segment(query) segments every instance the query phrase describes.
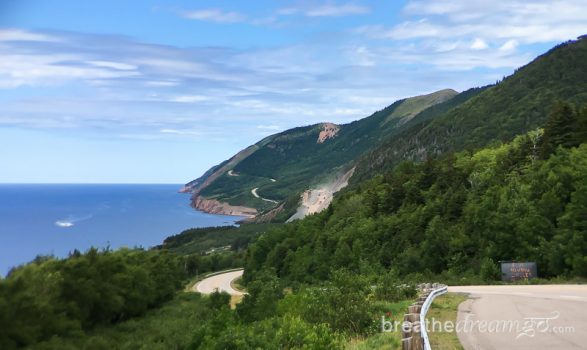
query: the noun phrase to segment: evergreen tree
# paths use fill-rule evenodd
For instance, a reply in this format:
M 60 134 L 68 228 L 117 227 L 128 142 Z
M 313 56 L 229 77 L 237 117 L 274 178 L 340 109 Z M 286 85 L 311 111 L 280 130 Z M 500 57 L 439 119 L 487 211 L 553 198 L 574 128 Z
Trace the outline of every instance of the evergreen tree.
M 541 151 L 542 158 L 546 159 L 549 155 L 553 153 L 557 146 L 562 146 L 568 148 L 576 145 L 576 137 L 575 133 L 578 125 L 576 113 L 572 105 L 559 101 L 554 106 L 550 114 L 545 128 Z
M 575 133 L 575 143 L 578 145 L 587 142 L 587 105 L 584 105 L 581 109 L 577 111 L 577 127 Z

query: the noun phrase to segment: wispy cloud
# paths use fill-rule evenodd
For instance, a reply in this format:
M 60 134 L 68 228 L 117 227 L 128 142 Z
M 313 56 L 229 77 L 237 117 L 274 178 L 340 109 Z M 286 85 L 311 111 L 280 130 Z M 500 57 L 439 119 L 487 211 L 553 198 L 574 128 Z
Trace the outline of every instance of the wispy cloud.
M 462 0 L 412 0 L 407 3 L 403 10 L 403 20 L 393 26 L 369 25 L 358 27 L 354 31 L 366 40 L 384 40 L 389 46 L 369 49 L 371 61 L 375 56 L 382 56 L 385 51 L 389 60 L 435 65 L 440 69 L 457 70 L 461 69 L 486 68 L 495 69 L 516 67 L 531 59 L 531 45 L 545 43 L 554 43 L 575 38 L 587 32 L 587 2 L 580 0 L 562 0 L 555 2 L 543 0 L 478 1 Z
M 312 17 L 336 17 L 354 15 L 359 15 L 366 14 L 370 13 L 370 8 L 363 6 L 352 4 L 327 4 L 310 9 L 305 12 L 306 15 Z
M 237 12 L 231 11 L 226 11 L 219 9 L 202 9 L 200 10 L 186 11 L 182 14 L 184 18 L 195 20 L 206 21 L 220 23 L 235 23 L 242 22 L 246 20 L 246 16 Z
M 280 126 L 276 125 L 257 125 L 257 129 L 269 131 L 278 131 L 282 129 Z
M 182 96 L 171 97 L 170 101 L 182 103 L 197 103 L 211 100 L 208 96 L 198 95 L 180 95 Z
M 162 129 L 161 128 L 160 133 L 165 134 L 188 135 L 195 136 L 200 136 L 203 134 L 200 131 L 191 129 L 179 129 L 181 130 L 175 129 Z
M 325 4 L 317 5 L 306 7 L 289 7 L 278 9 L 276 12 L 277 15 L 287 16 L 292 15 L 303 15 L 309 17 L 338 17 L 367 14 L 371 12 L 370 8 L 366 6 L 350 3 L 338 4 L 329 2 Z
M 113 69 L 112 63 L 104 65 L 104 62 L 97 64 L 90 61 L 85 62 L 84 57 L 76 53 L 60 54 L 48 52 L 43 55 L 33 55 L 21 52 L 17 49 L 8 54 L 1 55 L 2 62 L 0 64 L 0 88 L 12 88 L 26 85 L 33 86 L 43 86 L 58 85 L 68 81 L 83 80 L 89 81 L 98 79 L 102 80 L 106 79 L 125 78 L 141 75 L 132 66 L 124 66 L 128 69 Z M 76 61 L 76 65 L 71 63 Z
M 137 66 L 125 63 L 120 62 L 104 61 L 88 61 L 87 63 L 97 67 L 102 67 L 114 69 L 119 70 L 136 70 Z
M 5 41 L 29 41 L 50 42 L 59 41 L 59 38 L 51 35 L 36 33 L 18 29 L 0 29 L 0 42 Z
M 515 31 L 504 37 L 497 34 L 502 28 L 487 28 L 490 24 L 479 14 L 485 11 L 488 16 L 503 16 L 502 25 L 522 25 L 525 17 L 530 27 L 541 21 L 531 13 L 544 11 L 517 3 L 510 12 L 503 12 L 511 7 L 496 5 L 499 10 L 455 0 L 445 2 L 454 12 L 448 12 L 434 1 L 410 1 L 404 10 L 400 23 L 391 26 L 373 25 L 339 31 L 330 35 L 319 35 L 289 44 L 250 48 L 210 47 L 184 47 L 148 43 L 126 37 L 49 31 L 0 30 L 0 88 L 10 92 L 3 95 L 0 107 L 0 125 L 37 128 L 87 129 L 131 139 L 151 140 L 172 138 L 207 137 L 253 141 L 261 133 L 272 133 L 290 127 L 327 121 L 341 123 L 364 117 L 398 99 L 446 88 L 460 90 L 494 81 L 541 53 L 529 43 L 535 42 Z M 287 16 L 337 16 L 367 13 L 370 9 L 354 4 L 328 3 L 316 6 L 271 10 L 278 20 Z M 220 10 L 207 10 L 192 14 L 194 19 L 219 23 L 252 22 L 252 17 Z M 569 14 L 570 22 L 556 28 L 549 19 L 541 23 L 549 30 L 569 33 L 562 40 L 573 38 L 580 29 L 576 24 L 583 15 L 576 0 L 566 0 L 580 13 Z M 317 21 L 291 17 L 290 20 Z M 559 19 L 565 14 L 554 14 Z
M 483 50 L 489 48 L 489 45 L 483 40 L 479 38 L 475 38 L 472 43 L 470 47 L 475 50 Z
M 560 41 L 579 36 L 587 32 L 587 2 L 580 0 L 561 0 L 556 2 L 543 0 L 519 0 L 487 2 L 483 1 L 457 0 L 413 0 L 408 3 L 403 12 L 412 18 L 390 28 L 380 27 L 363 28 L 374 37 L 404 40 L 419 38 L 453 39 L 466 37 L 484 40 L 505 41 L 513 39 L 525 43 L 535 43 Z

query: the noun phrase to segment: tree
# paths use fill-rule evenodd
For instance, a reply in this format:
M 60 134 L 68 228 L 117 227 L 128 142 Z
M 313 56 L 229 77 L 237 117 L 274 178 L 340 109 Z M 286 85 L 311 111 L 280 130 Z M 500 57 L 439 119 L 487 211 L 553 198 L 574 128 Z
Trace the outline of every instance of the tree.
M 489 258 L 484 258 L 482 261 L 479 272 L 481 278 L 485 281 L 489 282 L 493 282 L 497 280 L 500 280 L 501 276 L 501 272 L 499 268 L 495 262 Z
M 248 294 L 244 297 L 242 302 L 237 307 L 237 315 L 242 319 L 248 322 L 261 320 L 272 316 L 276 313 L 278 300 L 282 298 L 283 294 L 283 289 L 273 270 L 265 270 L 258 273 L 255 279 L 247 284 Z
M 553 153 L 557 146 L 562 146 L 568 148 L 576 145 L 576 137 L 575 132 L 578 125 L 577 116 L 574 107 L 570 104 L 559 101 L 554 105 L 544 129 L 544 135 L 542 143 L 541 152 L 543 158 L 546 159 L 549 155 Z
M 231 297 L 228 293 L 216 291 L 209 295 L 208 303 L 211 308 L 215 310 L 223 309 L 229 307 L 229 302 L 230 304 Z
M 577 113 L 577 128 L 575 134 L 575 143 L 578 145 L 587 142 L 587 105 L 584 105 Z

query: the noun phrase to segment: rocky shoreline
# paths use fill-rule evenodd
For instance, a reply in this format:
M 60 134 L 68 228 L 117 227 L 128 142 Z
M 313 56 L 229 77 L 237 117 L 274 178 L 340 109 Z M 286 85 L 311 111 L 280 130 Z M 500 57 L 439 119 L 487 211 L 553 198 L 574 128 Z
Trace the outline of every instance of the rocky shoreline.
M 234 206 L 227 203 L 218 201 L 219 200 L 205 198 L 198 195 L 193 195 L 191 201 L 191 206 L 196 209 L 210 214 L 225 215 L 237 216 L 241 216 L 249 218 L 253 218 L 259 213 L 256 209 L 248 207 L 242 206 Z

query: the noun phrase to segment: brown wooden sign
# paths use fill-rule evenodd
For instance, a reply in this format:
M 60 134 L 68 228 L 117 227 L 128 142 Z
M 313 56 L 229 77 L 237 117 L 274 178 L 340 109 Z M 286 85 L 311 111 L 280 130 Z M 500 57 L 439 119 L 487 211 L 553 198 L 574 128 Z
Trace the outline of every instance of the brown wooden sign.
M 535 262 L 501 262 L 502 280 L 510 282 L 521 280 L 526 280 L 537 277 L 537 268 Z

